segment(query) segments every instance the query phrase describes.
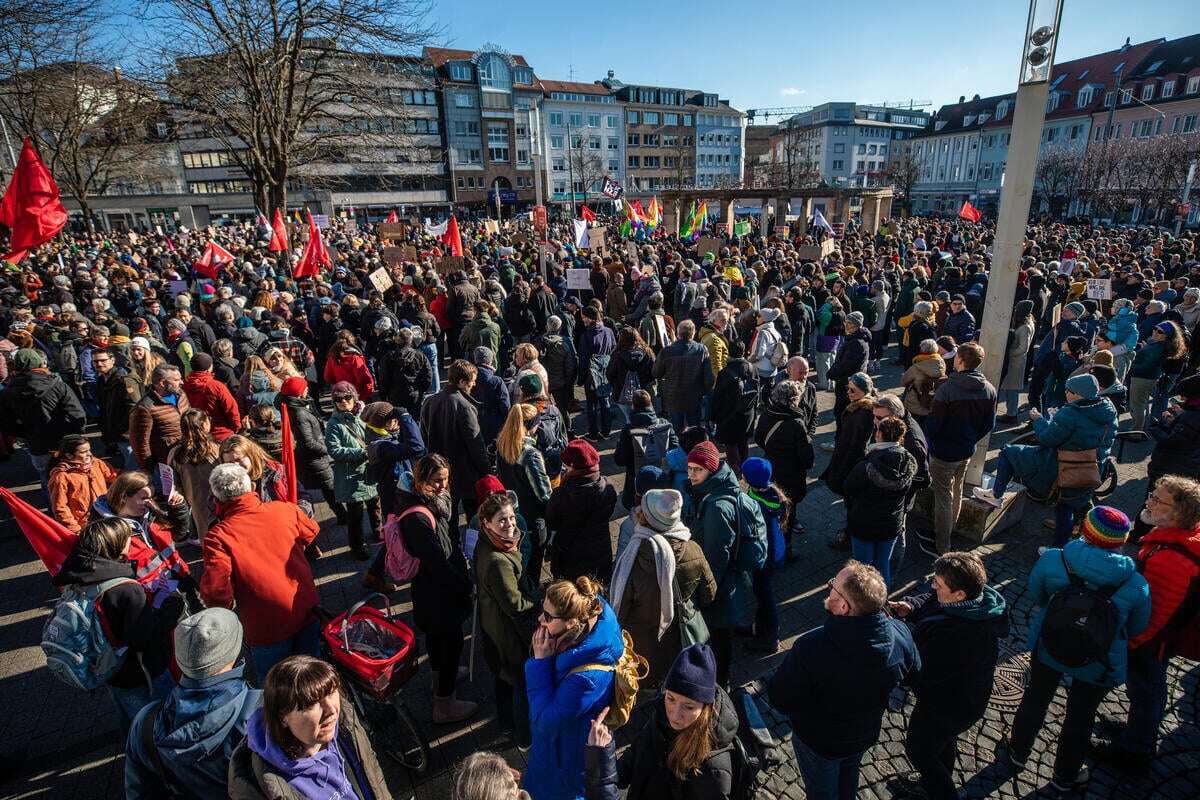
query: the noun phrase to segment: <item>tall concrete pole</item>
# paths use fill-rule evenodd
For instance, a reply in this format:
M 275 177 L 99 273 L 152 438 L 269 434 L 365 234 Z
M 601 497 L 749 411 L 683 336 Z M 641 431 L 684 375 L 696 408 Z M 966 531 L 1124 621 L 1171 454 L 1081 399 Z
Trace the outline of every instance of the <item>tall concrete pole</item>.
M 1062 1 L 1040 0 L 1044 5 L 1043 14 L 1052 13 L 1048 41 L 1036 41 L 1041 58 L 1031 57 L 1031 36 L 1039 36 L 1043 31 L 1034 32 L 1039 0 L 1032 0 L 1023 53 L 1003 191 L 1000 202 L 980 338 L 985 354 L 982 373 L 993 386 L 998 386 L 1005 361 L 1005 353 L 1034 183 L 1042 129 L 1044 123 L 1055 41 L 1058 37 Z M 968 467 L 966 483 L 979 486 L 991 437 L 985 436 L 978 446 Z

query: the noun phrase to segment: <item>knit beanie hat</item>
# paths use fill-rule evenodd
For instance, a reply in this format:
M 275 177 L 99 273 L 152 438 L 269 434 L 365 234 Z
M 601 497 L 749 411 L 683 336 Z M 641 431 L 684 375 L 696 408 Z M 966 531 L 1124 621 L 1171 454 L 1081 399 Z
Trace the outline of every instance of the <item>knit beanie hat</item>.
M 1099 386 L 1095 377 L 1090 374 L 1080 374 L 1068 379 L 1065 385 L 1066 389 L 1086 399 L 1094 399 L 1099 394 Z
M 192 359 L 191 364 L 193 370 L 200 371 L 208 371 L 212 369 L 213 365 L 213 359 L 209 354 L 201 352 L 195 354 Z
M 15 370 L 22 371 L 28 371 L 44 367 L 46 363 L 43 354 L 38 350 L 30 348 L 24 348 L 16 351 L 12 358 L 12 363 Z
M 1077 319 L 1085 314 L 1086 310 L 1082 303 L 1078 302 L 1071 302 L 1066 305 L 1063 310 L 1064 313 L 1070 312 L 1073 319 Z
M 698 444 L 688 453 L 687 460 L 687 464 L 696 464 L 711 473 L 715 473 L 718 469 L 720 465 L 720 460 L 719 453 L 715 445 L 709 441 L 705 441 Z
M 853 324 L 859 327 L 862 327 L 864 323 L 864 315 L 858 311 L 854 311 L 847 315 L 845 321 Z
M 756 488 L 763 488 L 768 486 L 772 480 L 773 468 L 770 461 L 760 457 L 752 457 L 743 462 L 741 466 L 742 475 L 750 486 Z
M 1091 544 L 1101 548 L 1112 549 L 1120 547 L 1125 543 L 1132 526 L 1128 516 L 1119 510 L 1109 506 L 1096 506 L 1089 511 L 1082 524 L 1082 531 L 1084 540 Z
M 658 531 L 666 531 L 677 525 L 680 521 L 682 509 L 682 495 L 675 489 L 651 489 L 642 496 L 640 507 L 649 526 Z
M 366 425 L 381 429 L 385 427 L 387 422 L 394 414 L 395 408 L 390 402 L 382 401 L 376 401 L 366 405 L 362 411 L 360 417 Z
M 636 495 L 643 496 L 651 490 L 659 487 L 663 481 L 664 473 L 662 469 L 653 465 L 646 465 L 641 468 L 635 477 L 635 485 L 634 490 Z
M 664 689 L 681 695 L 693 701 L 707 705 L 715 703 L 717 692 L 716 658 L 708 644 L 694 644 L 684 649 L 677 655 L 666 676 L 663 685 Z
M 518 389 L 521 395 L 526 398 L 537 398 L 543 396 L 543 384 L 541 378 L 535 373 L 526 373 L 518 382 Z
M 590 470 L 598 465 L 599 457 L 598 452 L 590 443 L 583 439 L 574 439 L 562 450 L 561 460 L 564 465 L 577 470 Z
M 502 482 L 494 475 L 488 474 L 476 481 L 474 488 L 475 490 L 477 502 L 480 506 L 489 497 L 494 494 L 504 493 L 506 490 Z
M 151 348 L 147 338 L 140 336 L 136 336 L 131 339 L 130 344 L 130 348 L 140 348 L 149 351 Z
M 280 390 L 281 394 L 288 397 L 303 397 L 308 387 L 307 381 L 303 377 L 295 376 L 291 376 L 283 381 Z
M 866 394 L 871 394 L 875 389 L 873 381 L 867 373 L 863 372 L 857 372 L 850 376 L 849 381 L 857 386 L 860 390 Z
M 358 400 L 358 392 L 354 385 L 346 381 L 339 381 L 331 387 L 331 395 L 334 400 L 340 397 L 351 397 Z
M 1156 324 L 1154 329 L 1166 336 L 1170 336 L 1174 331 L 1174 327 L 1168 322 L 1161 322 Z
M 236 614 L 226 608 L 215 607 L 205 609 L 180 621 L 174 630 L 174 648 L 176 660 L 182 673 L 189 678 L 202 679 L 217 674 L 217 670 L 238 660 L 242 648 L 243 632 L 242 626 Z

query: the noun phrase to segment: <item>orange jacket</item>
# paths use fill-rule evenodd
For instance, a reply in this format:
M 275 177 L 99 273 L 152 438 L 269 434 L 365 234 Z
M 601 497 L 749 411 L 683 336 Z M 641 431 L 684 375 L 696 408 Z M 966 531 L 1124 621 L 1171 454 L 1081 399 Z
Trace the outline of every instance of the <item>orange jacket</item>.
M 69 462 L 61 462 L 53 468 L 48 479 L 51 514 L 71 531 L 78 533 L 89 520 L 95 500 L 106 493 L 109 485 L 119 474 L 102 459 L 93 457 L 90 470 L 84 470 Z

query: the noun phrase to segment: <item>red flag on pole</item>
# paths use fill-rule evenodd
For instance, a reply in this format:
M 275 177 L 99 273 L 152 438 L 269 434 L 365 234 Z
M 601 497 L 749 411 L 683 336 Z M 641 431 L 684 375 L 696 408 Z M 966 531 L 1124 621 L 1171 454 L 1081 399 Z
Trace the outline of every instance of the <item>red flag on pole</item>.
M 398 214 L 395 209 L 392 209 L 384 220 L 384 224 L 395 224 L 399 222 Z
M 272 235 L 268 250 L 272 252 L 286 252 L 289 248 L 288 238 L 286 226 L 280 209 L 276 209 L 272 226 Z
M 308 214 L 309 222 L 309 238 L 304 250 L 302 257 L 293 270 L 294 278 L 317 276 L 322 267 L 327 268 L 331 266 L 331 259 L 321 237 L 320 231 L 310 210 Z
M 962 206 L 958 214 L 959 217 L 973 223 L 978 223 L 982 218 L 982 213 L 977 209 L 968 201 L 964 201 Z
M 40 158 L 29 137 L 27 137 L 0 206 L 0 222 L 10 229 L 10 251 L 3 259 L 15 264 L 21 261 L 28 251 L 52 239 L 66 225 L 68 214 L 60 199 L 60 192 L 50 172 Z
M 52 576 L 57 574 L 67 557 L 75 546 L 78 536 L 61 524 L 19 498 L 9 489 L 0 487 L 0 498 L 6 502 L 18 526 L 22 531 L 30 545 Z
M 282 451 L 281 458 L 288 495 L 287 500 L 293 503 L 298 503 L 298 487 L 294 445 L 288 412 L 287 404 L 282 402 L 281 407 Z
M 216 242 L 209 240 L 200 259 L 193 264 L 193 268 L 196 273 L 211 279 L 217 279 L 219 271 L 222 267 L 233 265 L 234 258 L 232 254 Z
M 461 238 L 458 225 L 455 216 L 452 215 L 449 219 L 446 232 L 439 239 L 450 247 L 450 255 L 461 257 L 463 253 Z
M 581 218 L 589 223 L 595 221 L 597 215 L 585 204 L 581 206 L 580 213 Z

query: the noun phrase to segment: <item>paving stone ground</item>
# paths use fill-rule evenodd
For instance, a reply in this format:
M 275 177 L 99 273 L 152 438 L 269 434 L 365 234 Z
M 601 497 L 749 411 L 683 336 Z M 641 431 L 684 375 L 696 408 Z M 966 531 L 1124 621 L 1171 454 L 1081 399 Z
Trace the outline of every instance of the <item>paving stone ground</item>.
M 66 797 L 84 800 L 123 797 L 123 745 L 117 732 L 111 702 L 105 692 L 82 693 L 50 679 L 39 646 L 41 629 L 56 595 L 43 569 L 4 509 L 0 506 L 0 710 L 0 798 Z M 1050 778 L 1054 743 L 1064 711 L 1062 691 L 1056 698 L 1028 769 L 1014 780 L 1004 778 L 991 766 L 997 743 L 1004 737 L 1020 698 L 1028 664 L 1026 633 L 1033 609 L 1026 595 L 1026 582 L 1038 545 L 1049 543 L 1050 533 L 1042 524 L 1050 509 L 1030 502 L 1020 523 L 979 547 L 993 584 L 1003 592 L 1013 609 L 1013 631 L 997 673 L 992 702 L 983 720 L 960 738 L 959 781 L 967 798 L 1036 798 Z M 1085 797 L 1188 800 L 1200 797 L 1200 666 L 1178 659 L 1170 670 L 1170 701 L 1162 732 L 1160 754 L 1149 777 L 1138 781 L 1095 764 Z M 384 761 L 393 796 L 429 800 L 448 798 L 454 766 L 469 753 L 484 749 L 499 751 L 518 769 L 524 760 L 495 723 L 490 674 L 479 657 L 474 681 L 460 692 L 484 706 L 477 719 L 459 726 L 432 726 L 430 719 L 431 676 L 425 667 L 404 689 L 404 700 L 432 742 L 432 764 L 420 777 Z M 802 509 L 809 533 L 801 547 L 802 559 L 777 573 L 776 584 L 785 648 L 800 633 L 822 622 L 824 586 L 846 556 L 825 546 L 845 522 L 841 502 L 820 483 L 813 485 Z M 902 748 L 911 698 L 897 699 L 896 710 L 887 713 L 880 741 L 864 758 L 859 797 L 890 798 L 889 781 L 911 770 Z M 343 531 L 334 525 L 324 504 L 318 507 L 326 556 L 316 567 L 323 604 L 332 610 L 343 610 L 361 596 L 360 563 L 349 559 Z M 804 796 L 788 742 L 788 724 L 760 697 L 759 705 L 783 745 L 786 761 L 769 773 L 759 795 L 766 800 L 798 800 Z M 1108 502 L 1133 515 L 1144 498 L 1149 444 L 1130 444 L 1120 467 L 1120 486 Z M 756 693 L 760 680 L 781 662 L 784 651 L 768 658 L 736 647 L 733 679 Z M 24 452 L 0 465 L 0 481 L 34 503 L 37 493 Z M 897 594 L 926 578 L 931 560 L 911 546 L 893 587 Z M 1122 689 L 1117 688 L 1102 706 L 1101 713 L 1123 721 L 1128 707 Z M 602 447 L 602 469 L 620 489 L 624 472 L 611 461 L 614 439 Z M 831 396 L 821 392 L 821 442 L 832 439 Z M 888 367 L 880 378 L 884 387 L 898 384 L 898 370 Z M 392 599 L 400 614 L 409 611 L 406 589 Z M 613 536 L 624 515 L 619 506 L 612 524 Z M 1009 438 L 1007 432 L 993 440 L 994 448 Z M 184 548 L 193 561 L 200 555 L 196 548 Z M 817 475 L 827 455 L 818 451 Z

